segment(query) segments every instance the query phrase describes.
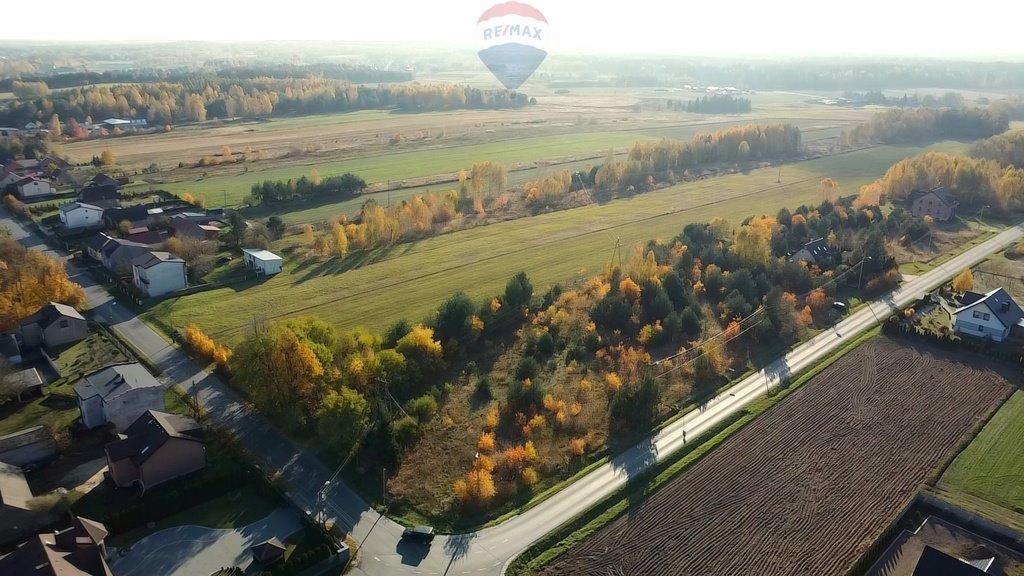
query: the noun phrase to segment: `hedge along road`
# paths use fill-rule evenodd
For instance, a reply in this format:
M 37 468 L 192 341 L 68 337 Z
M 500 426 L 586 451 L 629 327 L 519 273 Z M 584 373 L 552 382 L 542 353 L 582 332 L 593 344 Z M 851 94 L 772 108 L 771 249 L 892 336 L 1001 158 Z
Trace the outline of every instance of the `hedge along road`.
M 823 332 L 729 389 L 729 393 L 711 400 L 704 408 L 692 411 L 661 431 L 611 460 L 536 507 L 497 526 L 468 534 L 438 537 L 428 551 L 403 544 L 399 540 L 401 527 L 385 519 L 375 523 L 364 520 L 355 526 L 356 539 L 363 539 L 361 571 L 368 575 L 406 573 L 463 575 L 502 572 L 516 555 L 545 534 L 583 512 L 626 484 L 628 480 L 669 456 L 686 442 L 686 437 L 695 438 L 765 394 L 772 387 L 805 369 L 856 338 L 898 308 L 908 305 L 949 280 L 961 270 L 972 266 L 1024 237 L 1023 222 L 933 269 L 869 304 L 832 328 Z M 364 527 L 372 530 L 368 537 L 360 533 Z
M 537 289 L 599 271 L 609 264 L 617 237 L 621 240 L 625 259 L 634 245 L 656 238 L 668 240 L 681 232 L 686 223 L 705 221 L 720 215 L 735 224 L 754 213 L 754 204 L 770 211 L 820 201 L 820 180 L 826 176 L 834 178 L 850 191 L 881 176 L 893 162 L 923 150 L 956 150 L 962 144 L 942 143 L 928 147 L 881 147 L 783 166 L 781 184 L 777 183 L 779 168 L 774 167 L 687 183 L 623 199 L 469 229 L 322 262 L 286 261 L 284 272 L 257 285 L 245 284 L 162 301 L 144 315 L 181 329 L 192 321 L 217 340 L 230 345 L 239 340 L 255 315 L 273 319 L 305 314 L 316 315 L 344 330 L 361 326 L 380 332 L 400 317 L 418 322 L 459 289 L 478 301 L 499 294 L 508 278 L 518 270 L 526 271 Z

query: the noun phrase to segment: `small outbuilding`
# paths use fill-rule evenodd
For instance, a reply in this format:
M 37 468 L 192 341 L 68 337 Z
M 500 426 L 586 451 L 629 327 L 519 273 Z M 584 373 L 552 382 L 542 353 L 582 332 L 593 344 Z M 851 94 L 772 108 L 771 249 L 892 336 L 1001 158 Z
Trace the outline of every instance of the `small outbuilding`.
M 281 257 L 269 251 L 260 249 L 243 249 L 244 257 L 246 266 L 260 275 L 272 275 L 281 272 L 283 261 Z
M 8 377 L 9 382 L 8 384 L 10 395 L 16 397 L 19 403 L 26 398 L 43 395 L 43 389 L 44 383 L 36 367 L 15 372 Z

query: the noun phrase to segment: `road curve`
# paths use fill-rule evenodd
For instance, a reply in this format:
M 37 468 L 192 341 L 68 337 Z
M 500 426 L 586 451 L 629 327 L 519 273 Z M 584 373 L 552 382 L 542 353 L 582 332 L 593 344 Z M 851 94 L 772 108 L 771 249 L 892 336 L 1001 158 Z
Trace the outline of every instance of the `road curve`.
M 472 533 L 438 536 L 429 548 L 400 542 L 403 527 L 375 511 L 340 481 L 330 484 L 326 493 L 328 514 L 360 544 L 361 563 L 352 573 L 376 576 L 403 574 L 428 575 L 474 575 L 503 573 L 511 560 L 531 544 L 626 484 L 627 480 L 672 454 L 689 438 L 697 436 L 766 393 L 769 388 L 790 375 L 795 374 L 849 342 L 897 308 L 905 306 L 952 278 L 956 273 L 979 262 L 1024 237 L 1023 222 L 970 249 L 882 297 L 730 388 L 729 392 L 688 413 L 669 426 L 611 460 L 536 507 L 501 524 Z M 69 273 L 85 287 L 93 318 L 106 324 L 135 345 L 165 371 L 164 382 L 190 389 L 194 382 L 196 397 L 206 407 L 215 423 L 233 431 L 266 469 L 280 472 L 289 485 L 289 493 L 299 505 L 313 511 L 317 493 L 332 476 L 330 470 L 239 400 L 235 393 L 198 366 L 115 301 L 86 275 L 69 266 Z M 32 248 L 47 250 L 41 240 L 0 209 L 0 223 L 16 238 Z

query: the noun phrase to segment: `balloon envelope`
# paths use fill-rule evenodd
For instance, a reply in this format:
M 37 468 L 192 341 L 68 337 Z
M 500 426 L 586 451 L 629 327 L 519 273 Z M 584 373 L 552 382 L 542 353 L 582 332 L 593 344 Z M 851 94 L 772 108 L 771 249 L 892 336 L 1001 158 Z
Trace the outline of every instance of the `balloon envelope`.
M 482 62 L 506 88 L 514 90 L 520 87 L 536 70 L 546 57 L 547 53 L 544 48 L 549 28 L 547 21 L 543 14 L 531 5 L 511 1 L 494 5 L 485 11 L 480 17 L 477 24 L 478 33 L 484 47 L 477 53 Z

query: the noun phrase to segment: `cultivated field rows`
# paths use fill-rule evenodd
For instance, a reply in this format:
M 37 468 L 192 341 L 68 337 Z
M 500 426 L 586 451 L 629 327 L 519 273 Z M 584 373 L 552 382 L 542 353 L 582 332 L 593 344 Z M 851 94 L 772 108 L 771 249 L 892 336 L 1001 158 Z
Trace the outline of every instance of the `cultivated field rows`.
M 967 432 L 1006 398 L 1013 386 L 997 368 L 985 367 L 975 358 L 949 356 L 949 351 L 905 345 L 880 338 L 861 346 L 745 428 L 641 504 L 576 547 L 543 572 L 547 575 L 602 575 L 719 574 L 761 576 L 802 574 L 841 575 L 869 546 Z

